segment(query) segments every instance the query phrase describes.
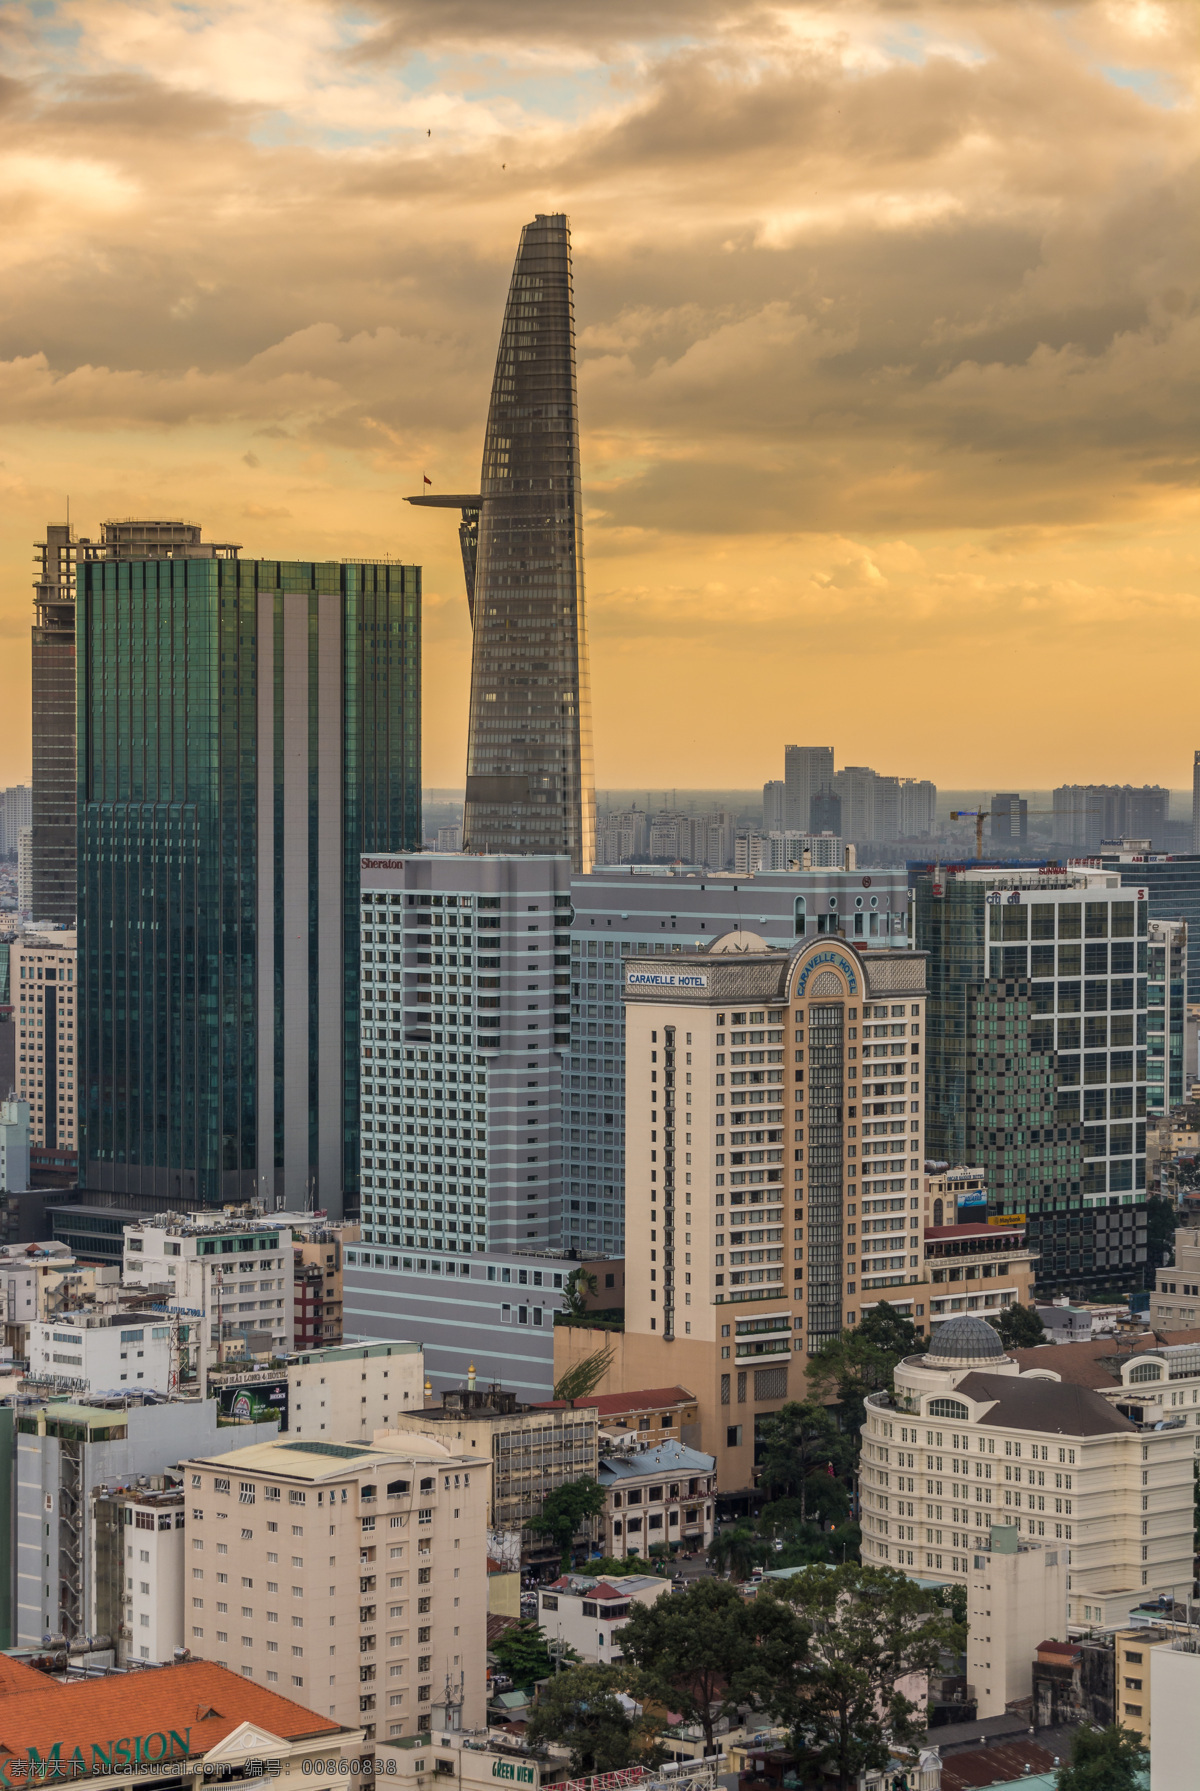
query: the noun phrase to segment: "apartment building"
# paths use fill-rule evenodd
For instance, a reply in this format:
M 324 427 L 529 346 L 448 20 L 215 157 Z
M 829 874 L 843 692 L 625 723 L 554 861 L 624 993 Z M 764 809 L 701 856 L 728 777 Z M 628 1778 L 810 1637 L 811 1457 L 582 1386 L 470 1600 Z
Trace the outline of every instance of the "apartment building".
M 21 1406 L 12 1413 L 14 1516 L 15 1644 L 39 1648 L 46 1633 L 64 1635 L 70 1643 L 95 1631 L 97 1553 L 94 1536 L 98 1494 L 119 1486 L 134 1487 L 166 1473 L 191 1448 L 215 1456 L 226 1449 L 275 1437 L 276 1424 L 218 1428 L 216 1402 L 167 1399 L 146 1403 L 143 1395 L 132 1392 L 123 1396 L 56 1399 L 44 1405 Z
M 988 1532 L 988 1548 L 970 1553 L 967 1580 L 967 1679 L 975 1688 L 977 1718 L 1004 1716 L 1008 1705 L 1032 1695 L 1032 1667 L 1039 1641 L 1066 1632 L 1069 1550 L 1066 1545 L 1048 1544 L 1022 1537 L 1016 1525 L 997 1516 Z
M 11 942 L 9 952 L 10 989 L 16 1028 L 16 1096 L 29 1104 L 31 1147 L 75 1153 L 77 1148 L 76 934 L 72 931 L 23 934 Z
M 293 1344 L 294 1299 L 294 1237 L 282 1214 L 272 1221 L 249 1210 L 230 1209 L 221 1213 L 164 1214 L 124 1224 L 123 1278 L 130 1286 L 167 1284 L 172 1292 L 165 1304 L 168 1316 L 188 1322 L 180 1325 L 180 1386 L 195 1386 L 206 1396 L 209 1370 L 252 1357 L 278 1357 L 290 1354 Z
M 156 1476 L 144 1486 L 99 1491 L 94 1497 L 91 1634 L 111 1636 L 119 1664 L 172 1661 L 175 1650 L 186 1646 L 184 1611 L 186 1498 L 177 1476 Z
M 702 1451 L 715 1455 L 722 1492 L 751 1487 L 758 1420 L 803 1392 L 802 1357 L 848 1326 L 891 1285 L 894 1219 L 905 1219 L 904 1273 L 919 1271 L 921 1258 L 924 959 L 921 954 L 859 948 L 843 938 L 817 938 L 783 951 L 746 932 L 726 934 L 703 951 L 625 961 L 627 1263 L 623 1369 L 626 1386 L 680 1384 L 695 1390 Z
M 444 1446 L 490 1460 L 487 1518 L 491 1552 L 508 1562 L 556 1553 L 547 1539 L 528 1531 L 528 1522 L 539 1513 L 547 1495 L 567 1482 L 598 1475 L 598 1421 L 595 1405 L 584 1400 L 572 1407 L 523 1405 L 512 1391 L 497 1385 L 477 1386 L 472 1373 L 463 1387 L 445 1389 L 440 1406 L 427 1405 L 406 1421 L 406 1427 L 437 1438 Z
M 187 1605 L 189 1647 L 340 1721 L 362 1725 L 368 1742 L 444 1729 L 477 1729 L 483 1725 L 485 1696 L 487 1462 L 440 1445 L 428 1436 L 398 1432 L 375 1444 L 282 1439 L 216 1457 L 197 1455 L 181 1463 L 189 1500 Z
M 339 1344 L 343 1339 L 343 1279 L 345 1246 L 358 1240 L 362 1229 L 356 1224 L 339 1224 L 332 1226 L 316 1226 L 305 1235 L 298 1227 L 293 1235 L 294 1282 L 293 1346 L 297 1351 Z
M 425 1372 L 423 1352 L 418 1342 L 345 1344 L 297 1353 L 288 1363 L 289 1413 L 287 1428 L 292 1435 L 331 1440 L 340 1437 L 370 1438 L 379 1429 L 390 1429 L 401 1423 L 408 1429 L 412 1415 L 422 1407 Z
M 860 1480 L 864 1560 L 944 1583 L 968 1583 L 975 1555 L 990 1551 L 992 1523 L 1012 1523 L 1021 1540 L 1069 1545 L 1069 1620 L 1073 1625 L 1113 1624 L 1141 1600 L 1190 1581 L 1192 1557 L 1192 1486 L 1194 1439 L 1181 1418 L 1164 1426 L 1135 1422 L 1097 1392 L 1059 1378 L 1052 1364 L 1058 1352 L 1026 1371 L 1004 1351 L 996 1331 L 981 1318 L 962 1315 L 937 1329 L 926 1354 L 907 1358 L 895 1370 L 895 1392 L 868 1398 Z

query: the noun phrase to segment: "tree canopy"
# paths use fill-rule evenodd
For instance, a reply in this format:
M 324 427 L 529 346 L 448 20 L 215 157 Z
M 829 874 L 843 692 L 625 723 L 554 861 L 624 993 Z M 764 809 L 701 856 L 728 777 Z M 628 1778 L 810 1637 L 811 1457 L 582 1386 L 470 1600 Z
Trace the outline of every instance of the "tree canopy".
M 505 1631 L 491 1647 L 490 1651 L 495 1657 L 502 1670 L 510 1676 L 515 1686 L 528 1687 L 552 1674 L 556 1668 L 544 1632 L 532 1620 L 524 1620 Z M 562 1664 L 572 1664 L 580 1659 L 574 1650 L 562 1644 L 564 1651 L 560 1657 Z
M 989 1318 L 988 1322 L 996 1329 L 1006 1349 L 1033 1347 L 1048 1341 L 1043 1322 L 1034 1309 L 1016 1304 L 1011 1304 Z
M 548 1535 L 560 1549 L 564 1571 L 569 1566 L 572 1543 L 588 1518 L 600 1515 L 604 1511 L 605 1495 L 598 1482 L 589 1475 L 566 1483 L 546 1494 L 540 1513 L 529 1521 L 528 1527 L 536 1533 Z
M 638 1670 L 636 1685 L 639 1693 L 701 1725 L 708 1751 L 714 1748 L 714 1725 L 722 1716 L 731 1715 L 740 1704 L 757 1702 L 802 1650 L 803 1639 L 793 1613 L 776 1601 L 746 1602 L 735 1588 L 723 1580 L 697 1580 L 682 1594 L 661 1597 L 651 1605 L 635 1605 L 621 1634 L 623 1654 Z
M 533 1747 L 550 1740 L 570 1749 L 573 1775 L 586 1776 L 620 1770 L 634 1764 L 655 1765 L 662 1759 L 662 1750 L 657 1746 L 658 1720 L 643 1714 L 631 1714 L 619 1700 L 628 1680 L 628 1669 L 580 1664 L 548 1680 L 527 1722 L 526 1738 Z
M 839 1428 L 828 1408 L 811 1399 L 802 1402 L 790 1401 L 777 1413 L 760 1419 L 758 1429 L 761 1452 L 759 1462 L 759 1484 L 769 1493 L 799 1501 L 801 1520 L 805 1522 L 810 1504 L 819 1507 L 821 1500 L 814 1493 L 810 1481 L 821 1472 L 827 1481 L 851 1467 L 855 1444 Z
M 856 1433 L 865 1420 L 864 1402 L 869 1393 L 892 1390 L 895 1363 L 920 1349 L 921 1341 L 912 1322 L 882 1301 L 864 1316 L 860 1325 L 846 1329 L 815 1352 L 806 1369 L 815 1399 L 838 1398 L 844 1409 L 845 1426 Z
M 615 1353 L 611 1345 L 603 1345 L 596 1351 L 582 1359 L 564 1372 L 555 1383 L 553 1398 L 570 1403 L 591 1394 L 604 1378 L 614 1358 Z
M 1136 1734 L 1117 1725 L 1099 1729 L 1080 1727 L 1073 1736 L 1071 1761 L 1059 1769 L 1056 1782 L 1057 1791 L 1138 1791 L 1149 1762 L 1149 1754 Z
M 864 1770 L 886 1768 L 890 1745 L 911 1740 L 924 1729 L 918 1706 L 896 1691 L 897 1681 L 908 1673 L 934 1670 L 944 1649 L 959 1652 L 965 1644 L 965 1630 L 915 1582 L 894 1571 L 848 1563 L 841 1567 L 808 1569 L 758 1599 L 778 1597 L 793 1607 L 806 1640 L 804 1651 L 768 1698 L 769 1707 L 793 1724 L 797 1753 L 836 1777 L 840 1791 L 847 1791 Z

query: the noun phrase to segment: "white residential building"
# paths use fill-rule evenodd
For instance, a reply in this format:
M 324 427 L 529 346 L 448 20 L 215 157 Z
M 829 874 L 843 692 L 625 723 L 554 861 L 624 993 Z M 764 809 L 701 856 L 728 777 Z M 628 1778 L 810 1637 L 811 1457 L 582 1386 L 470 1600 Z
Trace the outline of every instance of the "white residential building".
M 990 1528 L 988 1549 L 971 1554 L 967 1585 L 967 1678 L 975 1688 L 978 1717 L 1004 1716 L 1008 1703 L 1031 1697 L 1032 1667 L 1039 1641 L 1066 1633 L 1069 1553 L 1066 1546 L 1022 1539 L 1015 1523 L 997 1520 Z
M 161 1313 L 105 1310 L 64 1312 L 52 1320 L 29 1325 L 29 1378 L 40 1383 L 64 1382 L 76 1390 L 100 1394 L 135 1390 L 172 1391 L 176 1381 L 171 1325 Z
M 993 1522 L 1014 1523 L 1022 1541 L 1069 1545 L 1068 1607 L 1070 1624 L 1111 1626 L 1126 1621 L 1131 1605 L 1191 1582 L 1195 1439 L 1182 1414 L 1164 1424 L 1134 1422 L 1093 1389 L 1061 1381 L 1053 1367 L 1054 1351 L 1035 1352 L 1046 1361 L 1025 1370 L 1005 1353 L 997 1332 L 982 1319 L 964 1315 L 938 1328 L 925 1354 L 904 1359 L 895 1370 L 895 1393 L 868 1397 L 860 1481 L 864 1564 L 892 1566 L 939 1583 L 968 1583 L 974 1556 L 990 1549 Z
M 294 1257 L 291 1228 L 283 1213 L 273 1220 L 253 1214 L 223 1212 L 161 1215 L 124 1226 L 123 1278 L 129 1286 L 168 1284 L 174 1291 L 166 1303 L 167 1315 L 180 1323 L 180 1386 L 195 1386 L 206 1396 L 208 1371 L 253 1357 L 283 1357 L 292 1350 L 294 1311 Z
M 483 1723 L 485 1694 L 487 1461 L 444 1448 L 426 1435 L 396 1434 L 377 1444 L 287 1439 L 181 1463 L 188 1489 L 188 1641 L 193 1650 L 328 1714 L 362 1723 L 370 1740 L 446 1728 L 478 1729 Z
M 653 1546 L 664 1545 L 673 1551 L 707 1548 L 714 1535 L 713 1516 L 716 1492 L 715 1458 L 669 1438 L 651 1448 L 632 1448 L 641 1433 L 629 1434 L 628 1444 L 612 1439 L 602 1445 L 597 1479 L 606 1496 L 602 1550 L 609 1557 L 648 1556 Z
M 169 1487 L 165 1478 L 157 1475 L 154 1484 L 129 1490 L 103 1490 L 93 1495 L 92 1553 L 92 1634 L 111 1636 L 121 1665 L 131 1661 L 170 1662 L 176 1649 L 185 1647 L 185 1497 L 177 1477 Z
M 549 1641 L 559 1641 L 572 1647 L 584 1662 L 608 1665 L 622 1661 L 621 1632 L 634 1604 L 652 1605 L 659 1597 L 671 1594 L 671 1581 L 656 1575 L 620 1576 L 611 1582 L 582 1574 L 566 1574 L 538 1592 L 538 1623 Z
M 369 1438 L 377 1431 L 391 1430 L 423 1406 L 424 1354 L 419 1343 L 399 1341 L 387 1343 L 346 1344 L 297 1354 L 288 1364 L 289 1404 L 289 1434 L 323 1439 Z

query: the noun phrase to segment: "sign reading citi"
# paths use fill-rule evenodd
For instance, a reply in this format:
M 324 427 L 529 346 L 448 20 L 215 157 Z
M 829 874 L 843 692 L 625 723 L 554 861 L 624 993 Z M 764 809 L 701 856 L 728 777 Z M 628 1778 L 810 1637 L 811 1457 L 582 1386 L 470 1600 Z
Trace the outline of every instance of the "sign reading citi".
M 170 1759 L 187 1759 L 191 1754 L 190 1726 L 181 1733 L 174 1730 L 153 1732 L 147 1735 L 112 1739 L 106 1743 L 90 1742 L 90 1762 L 85 1756 L 83 1747 L 76 1745 L 64 1760 L 62 1754 L 63 1744 L 60 1740 L 49 1746 L 44 1753 L 35 1746 L 29 1746 L 25 1760 L 14 1757 L 0 1760 L 0 1779 L 8 1786 L 110 1773 L 129 1774 L 141 1766 L 148 1766 Z

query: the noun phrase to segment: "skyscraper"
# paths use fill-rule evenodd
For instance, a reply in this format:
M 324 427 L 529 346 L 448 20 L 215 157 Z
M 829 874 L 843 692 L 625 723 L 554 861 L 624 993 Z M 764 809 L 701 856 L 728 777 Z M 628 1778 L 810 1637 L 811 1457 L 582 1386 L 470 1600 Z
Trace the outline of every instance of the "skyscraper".
M 256 1195 L 296 1208 L 311 1200 L 336 1214 L 358 1175 L 358 1063 L 359 861 L 362 851 L 414 848 L 420 841 L 420 570 L 417 566 L 161 558 L 79 565 L 79 1029 L 82 1179 L 89 1192 L 121 1194 L 127 1207 L 220 1203 Z
M 594 858 L 595 813 L 589 676 L 583 581 L 582 511 L 570 235 L 565 215 L 541 215 L 524 227 L 509 290 L 487 421 L 479 495 L 412 497 L 411 504 L 461 509 L 460 537 L 474 632 L 463 849 L 479 853 L 569 854 L 575 871 L 590 871 Z
M 812 827 L 811 802 L 818 792 L 834 788 L 834 756 L 832 747 L 805 747 L 788 744 L 785 748 L 784 809 L 782 825 L 786 830 L 806 832 Z
M 35 582 L 35 620 L 32 632 L 32 689 L 33 755 L 31 875 L 31 910 L 35 917 L 69 927 L 76 916 L 76 797 L 75 577 L 78 563 L 100 559 L 127 560 L 155 557 L 237 557 L 237 545 L 202 543 L 200 526 L 182 520 L 127 520 L 105 521 L 99 540 L 76 536 L 69 523 L 47 525 L 46 540 L 34 545 L 40 567 Z

